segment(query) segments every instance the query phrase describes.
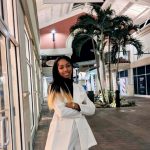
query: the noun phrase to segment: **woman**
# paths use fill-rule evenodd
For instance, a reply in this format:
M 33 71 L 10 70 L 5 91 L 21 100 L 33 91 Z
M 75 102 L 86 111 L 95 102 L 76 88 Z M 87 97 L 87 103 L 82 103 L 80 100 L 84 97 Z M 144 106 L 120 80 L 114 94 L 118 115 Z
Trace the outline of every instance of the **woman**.
M 85 119 L 84 115 L 93 115 L 95 112 L 95 106 L 89 99 L 86 94 L 84 90 L 80 85 L 73 83 L 73 68 L 72 63 L 69 57 L 65 56 L 60 56 L 62 57 L 57 58 L 54 64 L 52 72 L 53 72 L 53 82 L 50 88 L 48 98 L 48 105 L 50 109 L 54 109 L 54 113 L 53 118 L 51 122 L 49 131 L 45 148 L 45 150 L 88 150 L 88 148 L 97 144 L 90 127 L 89 126 L 86 119 Z

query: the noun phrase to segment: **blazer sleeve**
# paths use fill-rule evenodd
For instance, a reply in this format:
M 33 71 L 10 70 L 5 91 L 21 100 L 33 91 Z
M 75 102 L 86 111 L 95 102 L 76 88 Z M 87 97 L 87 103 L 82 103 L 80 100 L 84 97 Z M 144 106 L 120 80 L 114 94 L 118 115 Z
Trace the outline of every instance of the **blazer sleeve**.
M 66 107 L 64 102 L 61 100 L 57 98 L 54 103 L 54 110 L 57 116 L 61 118 L 78 118 L 82 117 L 82 116 L 81 112 L 78 111 L 71 108 Z
M 80 109 L 81 111 L 80 112 L 85 115 L 91 115 L 95 114 L 95 106 L 93 102 L 89 99 L 85 91 L 82 86 L 79 86 L 81 94 L 82 95 L 80 95 L 82 99 L 83 97 L 83 99 L 82 103 L 79 103 Z

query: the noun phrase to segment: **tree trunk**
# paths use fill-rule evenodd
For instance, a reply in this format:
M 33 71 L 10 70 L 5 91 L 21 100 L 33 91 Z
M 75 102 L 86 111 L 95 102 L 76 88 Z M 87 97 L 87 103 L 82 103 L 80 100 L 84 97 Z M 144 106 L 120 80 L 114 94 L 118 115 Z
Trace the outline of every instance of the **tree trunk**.
M 117 63 L 116 76 L 116 86 L 117 84 L 115 93 L 116 97 L 115 99 L 116 101 L 116 107 L 120 107 L 120 91 L 118 87 L 119 87 L 119 80 L 118 76 L 119 64 L 120 48 L 120 43 L 119 45 L 118 58 Z
M 110 45 L 110 36 L 109 39 L 109 43 L 108 47 L 109 59 L 108 67 L 109 79 L 109 94 L 108 92 L 109 96 L 108 94 L 109 99 L 109 103 L 112 103 L 113 102 L 112 91 L 111 78 L 111 58 Z
M 94 52 L 96 63 L 97 66 L 96 66 L 98 78 L 101 90 L 102 96 L 105 103 L 105 100 L 106 102 L 105 97 L 102 84 L 102 79 L 101 78 L 99 69 L 100 65 L 100 58 L 96 51 L 93 38 L 92 39 L 92 43 L 94 51 Z

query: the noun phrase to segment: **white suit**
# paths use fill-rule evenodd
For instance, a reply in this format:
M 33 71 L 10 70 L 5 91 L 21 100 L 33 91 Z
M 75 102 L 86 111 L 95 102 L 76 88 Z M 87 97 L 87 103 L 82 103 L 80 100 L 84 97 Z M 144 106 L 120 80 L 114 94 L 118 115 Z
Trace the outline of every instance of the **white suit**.
M 53 118 L 51 122 L 49 131 L 45 148 L 45 150 L 72 150 L 68 148 L 71 146 L 69 145 L 72 137 L 73 129 L 77 129 L 75 130 L 78 131 L 78 136 L 81 150 L 87 150 L 88 148 L 97 144 L 93 134 L 89 125 L 88 124 L 87 120 L 85 119 L 84 115 L 93 115 L 95 112 L 95 105 L 91 102 L 87 96 L 85 91 L 84 90 L 80 85 L 73 83 L 73 100 L 74 102 L 79 104 L 81 110 L 80 112 L 76 110 L 66 107 L 65 108 L 65 104 L 66 100 L 62 101 L 62 98 L 58 97 L 57 98 L 54 102 L 54 113 Z

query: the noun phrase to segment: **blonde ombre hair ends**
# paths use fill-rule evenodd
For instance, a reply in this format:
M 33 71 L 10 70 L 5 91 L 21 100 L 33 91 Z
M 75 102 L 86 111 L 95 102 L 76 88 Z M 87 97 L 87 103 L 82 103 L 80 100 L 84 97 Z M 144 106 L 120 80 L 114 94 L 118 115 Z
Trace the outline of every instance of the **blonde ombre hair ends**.
M 73 100 L 72 96 L 69 92 L 69 94 L 63 91 L 62 91 L 59 93 L 54 91 L 50 91 L 48 94 L 48 105 L 49 109 L 54 109 L 54 103 L 57 98 L 61 98 L 59 99 L 65 102 L 65 99 L 67 103 L 71 103 Z

